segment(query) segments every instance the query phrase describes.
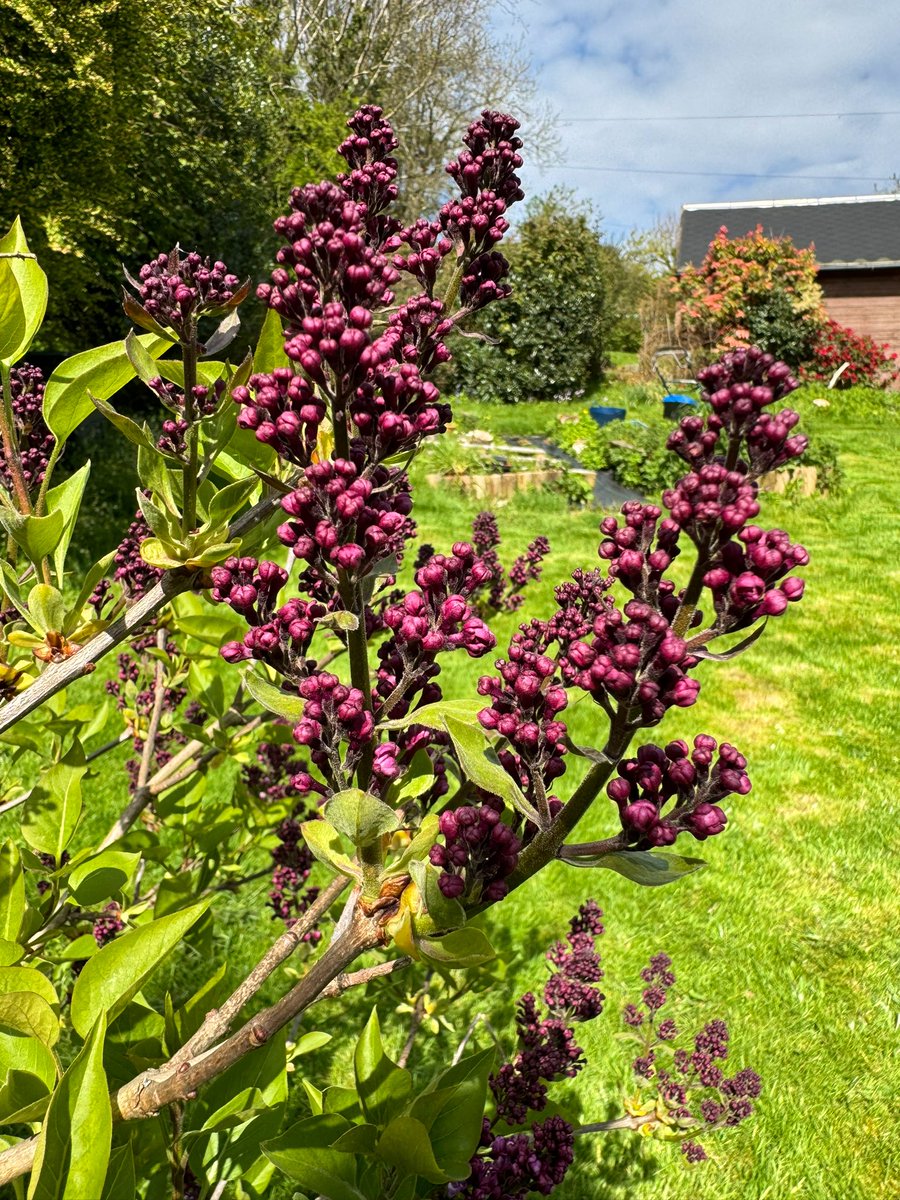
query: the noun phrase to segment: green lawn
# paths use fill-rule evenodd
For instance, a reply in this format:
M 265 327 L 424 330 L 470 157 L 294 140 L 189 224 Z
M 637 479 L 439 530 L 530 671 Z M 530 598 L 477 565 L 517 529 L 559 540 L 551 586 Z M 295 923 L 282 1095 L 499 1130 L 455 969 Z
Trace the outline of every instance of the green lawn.
M 739 1130 L 710 1140 L 711 1163 L 688 1169 L 674 1147 L 618 1134 L 601 1135 L 580 1146 L 578 1164 L 560 1197 L 646 1197 L 655 1200 L 704 1200 L 747 1197 L 870 1200 L 900 1196 L 900 1155 L 896 1135 L 900 1081 L 900 942 L 897 935 L 897 871 L 896 698 L 898 691 L 896 526 L 898 433 L 897 422 L 842 425 L 832 411 L 815 415 L 816 426 L 840 443 L 847 484 L 842 496 L 790 504 L 768 497 L 764 523 L 785 527 L 811 551 L 807 593 L 746 655 L 726 664 L 703 664 L 701 700 L 689 711 L 676 710 L 656 737 L 709 733 L 737 744 L 747 754 L 754 791 L 731 806 L 729 830 L 701 847 L 709 869 L 669 888 L 642 890 L 611 874 L 552 867 L 489 917 L 489 929 L 519 952 L 504 990 L 511 999 L 544 978 L 540 953 L 585 896 L 596 895 L 606 913 L 606 1013 L 581 1031 L 591 1064 L 573 1087 L 586 1120 L 609 1116 L 626 1075 L 627 1045 L 617 1040 L 622 1002 L 635 994 L 638 970 L 650 954 L 663 948 L 673 957 L 683 989 L 685 1025 L 721 1015 L 730 1023 L 735 1064 L 755 1066 L 765 1080 L 758 1115 Z M 511 553 L 540 531 L 556 545 L 547 577 L 556 581 L 577 564 L 594 564 L 597 514 L 564 511 L 545 496 L 523 496 L 499 513 Z M 420 496 L 417 512 L 423 535 L 441 546 L 476 505 L 443 492 Z M 602 741 L 602 713 L 584 703 L 568 714 L 575 741 Z M 582 827 L 584 834 L 612 832 L 610 804 L 601 799 Z M 535 590 L 539 610 L 548 609 L 549 587 Z
M 758 1114 L 740 1130 L 708 1142 L 712 1161 L 698 1168 L 686 1168 L 676 1147 L 617 1133 L 585 1139 L 560 1200 L 745 1200 L 881 1200 L 899 1196 L 900 944 L 897 934 L 897 720 L 889 705 L 898 687 L 896 543 L 898 422 L 873 420 L 848 425 L 835 411 L 810 410 L 815 427 L 840 443 L 847 480 L 842 496 L 796 503 L 767 498 L 764 522 L 788 529 L 812 553 L 806 598 L 770 626 L 763 640 L 734 662 L 703 665 L 700 703 L 676 714 L 654 735 L 656 740 L 705 732 L 735 743 L 747 754 L 754 791 L 731 806 L 728 831 L 698 848 L 710 867 L 672 887 L 644 891 L 610 873 L 552 867 L 488 915 L 485 926 L 511 965 L 493 1008 L 476 996 L 459 1000 L 453 1023 L 461 1031 L 482 1010 L 508 1035 L 514 998 L 544 981 L 543 952 L 581 901 L 593 894 L 605 909 L 606 1012 L 578 1032 L 591 1064 L 566 1092 L 587 1121 L 613 1116 L 629 1079 L 627 1045 L 618 1040 L 622 1004 L 638 993 L 638 972 L 649 955 L 664 948 L 675 960 L 685 1026 L 720 1015 L 730 1023 L 735 1066 L 752 1065 L 765 1079 Z M 545 615 L 552 605 L 552 586 L 578 565 L 595 565 L 598 513 L 566 510 L 561 499 L 535 492 L 498 507 L 505 562 L 540 532 L 554 544 L 544 581 L 533 590 L 526 614 Z M 272 937 L 263 879 L 239 897 L 224 897 L 216 936 L 236 981 Z M 459 537 L 480 506 L 447 488 L 419 490 L 415 513 L 422 537 L 442 550 Z M 91 792 L 89 829 L 99 835 L 122 805 L 121 750 L 101 761 Z M 490 406 L 476 411 L 477 424 L 503 432 L 546 432 L 560 406 L 536 406 L 536 412 Z M 314 1008 L 307 1024 L 336 1031 L 339 1061 L 347 1062 L 350 1032 L 372 998 Z M 603 743 L 603 714 L 585 700 L 566 713 L 575 741 Z M 486 666 L 455 655 L 446 661 L 445 692 L 467 695 Z M 147 995 L 158 1001 L 164 983 L 185 990 L 203 968 L 188 955 L 162 969 Z M 460 1035 L 425 1033 L 412 1062 L 449 1058 Z M 578 836 L 612 832 L 612 805 L 601 797 Z M 377 993 L 383 1016 L 417 983 L 411 973 Z M 506 617 L 497 624 L 502 649 L 519 618 Z M 96 677 L 73 690 L 73 698 L 97 694 Z M 3 818 L 0 834 L 15 837 L 17 813 Z M 393 1026 L 396 1049 L 403 1042 L 405 1018 Z

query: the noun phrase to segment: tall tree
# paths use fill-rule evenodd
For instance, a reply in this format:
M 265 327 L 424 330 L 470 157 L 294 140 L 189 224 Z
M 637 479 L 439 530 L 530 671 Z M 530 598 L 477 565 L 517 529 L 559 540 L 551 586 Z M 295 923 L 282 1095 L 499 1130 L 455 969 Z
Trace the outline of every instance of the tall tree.
M 528 60 L 516 38 L 512 13 L 507 12 L 510 36 L 499 36 L 489 27 L 490 10 L 504 7 L 471 0 L 445 0 L 438 6 L 427 0 L 272 0 L 279 13 L 281 54 L 294 83 L 314 103 L 328 107 L 358 100 L 380 104 L 397 131 L 404 151 L 400 167 L 400 201 L 405 217 L 415 217 L 433 208 L 444 187 L 443 165 L 452 155 L 473 111 L 486 106 L 512 109 L 523 122 L 530 153 L 549 150 L 550 119 L 535 103 L 535 87 Z
M 287 110 L 292 94 L 280 88 L 281 59 L 274 50 L 275 20 L 268 3 L 223 0 L 0 0 L 0 175 L 0 224 L 4 227 L 20 212 L 30 243 L 51 277 L 50 307 L 43 335 L 45 348 L 68 351 L 116 334 L 120 262 L 133 265 L 176 243 L 224 258 L 236 271 L 260 273 L 273 245 L 266 234 L 283 199 L 289 162 L 302 168 L 305 149 L 311 175 L 330 163 L 335 129 L 317 126 L 309 107 Z

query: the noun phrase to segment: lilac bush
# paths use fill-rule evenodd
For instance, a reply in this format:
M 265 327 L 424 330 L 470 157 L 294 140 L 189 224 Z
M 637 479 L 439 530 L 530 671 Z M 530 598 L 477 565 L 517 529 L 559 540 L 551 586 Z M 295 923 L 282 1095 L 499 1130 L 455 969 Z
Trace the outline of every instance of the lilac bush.
M 796 412 L 775 406 L 798 385 L 786 366 L 756 348 L 732 351 L 702 373 L 704 415 L 684 418 L 668 441 L 688 469 L 657 505 L 634 501 L 599 522 L 596 560 L 555 585 L 549 610 L 529 615 L 499 648 L 492 617 L 517 610 L 552 558 L 541 536 L 503 567 L 497 521 L 487 512 L 441 547 L 418 546 L 410 462 L 453 418 L 436 380 L 466 319 L 510 293 L 501 250 L 510 207 L 521 199 L 518 122 L 487 109 L 469 128 L 447 175 L 455 191 L 434 217 L 402 226 L 390 211 L 398 192 L 398 141 L 380 109 L 366 104 L 351 118 L 338 180 L 295 188 L 274 229 L 281 239 L 271 280 L 256 290 L 266 312 L 257 348 L 236 365 L 216 359 L 234 339 L 248 289 L 218 260 L 175 247 L 130 275 L 125 311 L 141 332 L 90 354 L 45 383 L 38 423 L 39 378 L 3 359 L 3 524 L 16 550 L 4 573 L 0 724 L 32 748 L 45 733 L 44 765 L 33 795 L 23 786 L 25 852 L 10 840 L 0 851 L 9 893 L 0 906 L 15 962 L 34 973 L 31 1023 L 52 1047 L 65 1020 L 76 1048 L 58 1085 L 54 1062 L 7 1115 L 13 1125 L 43 1124 L 0 1154 L 0 1183 L 35 1169 L 39 1190 L 59 1167 L 45 1147 L 64 1143 L 82 1194 L 102 1194 L 123 1171 L 143 1195 L 218 1196 L 233 1180 L 261 1195 L 277 1168 L 305 1191 L 332 1199 L 549 1195 L 568 1174 L 581 1135 L 621 1128 L 678 1137 L 688 1161 L 703 1159 L 702 1135 L 742 1123 L 761 1088 L 753 1071 L 725 1075 L 726 1027 L 713 1021 L 685 1045 L 669 999 L 675 976 L 665 955 L 652 958 L 640 1002 L 626 1008 L 639 1092 L 613 1121 L 581 1125 L 547 1108 L 551 1086 L 585 1069 L 576 1027 L 603 1014 L 600 908 L 588 900 L 546 956 L 548 979 L 517 1006 L 515 1053 L 465 1047 L 433 1078 L 407 1066 L 435 979 L 464 991 L 490 964 L 493 911 L 549 864 L 612 868 L 638 884 L 672 883 L 703 864 L 671 849 L 719 835 L 751 783 L 742 752 L 711 734 L 630 747 L 677 709 L 701 700 L 698 665 L 745 651 L 803 595 L 807 550 L 760 524 L 759 475 L 804 453 Z M 69 588 L 64 559 L 88 469 L 51 488 L 52 471 L 90 403 L 137 447 L 139 510 L 122 543 Z M 311 1007 L 404 970 L 421 981 L 402 1063 L 389 1059 L 375 1010 L 354 1043 L 352 1085 L 319 1089 L 301 1059 L 328 1036 L 297 1027 Z M 226 897 L 255 895 L 279 936 L 235 987 L 213 934 Z M 126 741 L 133 744 L 121 814 L 103 837 L 79 824 L 90 760 Z M 89 756 L 82 745 L 103 727 L 97 714 L 52 698 L 125 643 L 110 691 L 125 730 Z M 151 975 L 181 944 L 214 969 L 192 996 L 171 988 L 154 1008 Z M 109 398 L 133 374 L 159 400 L 162 434 L 116 411 Z M 473 695 L 445 697 L 441 669 L 451 653 L 483 663 Z M 609 836 L 587 843 L 572 837 L 593 804 L 608 814 Z M 572 738 L 571 711 L 580 702 L 604 732 L 587 747 Z M 41 291 L 35 263 L 17 284 L 22 310 Z M 30 714 L 51 699 L 53 718 L 39 731 Z M 54 977 L 72 982 L 67 999 L 50 1004 Z M 157 1138 L 142 1138 L 138 1118 L 157 1118 Z M 288 1098 L 288 1071 L 305 1089 Z

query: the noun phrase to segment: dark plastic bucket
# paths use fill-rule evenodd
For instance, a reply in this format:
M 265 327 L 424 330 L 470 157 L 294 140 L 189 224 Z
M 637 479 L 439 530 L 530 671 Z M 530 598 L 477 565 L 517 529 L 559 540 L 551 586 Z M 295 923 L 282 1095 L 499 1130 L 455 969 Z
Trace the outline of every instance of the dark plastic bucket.
M 589 408 L 590 415 L 599 426 L 604 426 L 617 420 L 624 420 L 626 413 L 626 409 L 617 407 L 599 406 L 593 406 Z
M 697 407 L 697 401 L 688 395 L 678 394 L 672 394 L 663 397 L 664 418 L 672 420 L 677 420 L 685 416 L 690 415 L 691 411 Z

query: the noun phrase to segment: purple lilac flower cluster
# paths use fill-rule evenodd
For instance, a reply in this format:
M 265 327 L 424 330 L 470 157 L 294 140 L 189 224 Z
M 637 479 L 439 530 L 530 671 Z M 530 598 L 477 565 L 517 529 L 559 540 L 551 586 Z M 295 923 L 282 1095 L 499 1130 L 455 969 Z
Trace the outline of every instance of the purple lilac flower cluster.
M 335 568 L 359 578 L 368 573 L 375 564 L 401 551 L 415 529 L 409 518 L 412 504 L 405 473 L 382 466 L 366 475 L 355 462 L 339 458 L 312 464 L 305 469 L 305 484 L 283 499 L 282 507 L 290 519 L 278 528 L 278 536 L 296 558 L 306 561 L 320 577 L 333 581 Z
M 480 1146 L 482 1151 L 471 1160 L 471 1173 L 465 1183 L 449 1184 L 446 1195 L 462 1200 L 518 1200 L 530 1194 L 550 1195 L 563 1181 L 570 1165 L 574 1160 L 574 1136 L 572 1128 L 562 1117 L 556 1116 L 532 1125 L 530 1133 L 520 1133 L 509 1136 L 493 1135 L 489 1121 L 485 1118 Z
M 227 662 L 236 663 L 252 659 L 264 662 L 295 683 L 316 665 L 306 657 L 317 623 L 327 612 L 323 604 L 292 598 L 276 609 L 277 596 L 287 581 L 287 572 L 277 564 L 245 557 L 231 557 L 211 570 L 212 598 L 219 602 L 227 603 L 247 621 L 250 627 L 240 642 L 226 643 L 219 652 Z
M 22 475 L 29 493 L 35 493 L 42 484 L 55 439 L 45 424 L 42 413 L 44 378 L 40 369 L 24 362 L 10 370 L 10 402 Z M 0 483 L 10 493 L 13 489 L 13 481 L 9 466 L 0 447 Z M 0 387 L 0 401 L 4 397 Z
M 162 253 L 140 269 L 137 284 L 140 298 L 145 311 L 160 324 L 170 328 L 183 340 L 189 339 L 192 322 L 204 315 L 218 313 L 238 303 L 244 291 L 238 278 L 230 273 L 223 262 L 210 260 L 195 252 L 184 255 L 177 245 L 169 254 Z
M 374 729 L 374 719 L 360 690 L 343 684 L 336 676 L 327 672 L 319 672 L 310 675 L 301 682 L 298 689 L 305 702 L 302 718 L 293 730 L 294 741 L 309 748 L 312 760 L 333 787 L 341 787 L 345 775 L 351 775 L 363 752 L 371 742 Z M 346 743 L 347 749 L 343 761 L 341 755 L 341 743 Z
M 502 567 L 496 548 L 502 542 L 496 519 L 492 512 L 484 511 L 475 516 L 472 524 L 473 540 L 480 563 L 489 573 L 478 593 L 479 607 L 485 612 L 516 611 L 524 601 L 523 591 L 529 582 L 536 581 L 541 578 L 543 560 L 550 551 L 550 542 L 542 535 L 531 542 L 524 554 L 518 556 L 508 572 Z
M 419 589 L 408 592 L 398 603 L 387 606 L 382 615 L 382 625 L 391 635 L 379 648 L 376 690 L 382 715 L 403 716 L 408 712 L 415 696 L 425 704 L 441 699 L 440 687 L 432 681 L 439 671 L 435 661 L 439 654 L 462 649 L 472 658 L 479 658 L 494 648 L 497 640 L 468 600 L 484 580 L 484 572 L 469 542 L 454 543 L 450 555 L 432 554 L 419 564 L 414 577 Z
M 273 871 L 269 900 L 274 916 L 281 919 L 290 928 L 309 908 L 319 894 L 319 888 L 306 886 L 314 860 L 303 838 L 300 822 L 292 817 L 281 821 L 275 831 L 278 842 L 272 851 Z M 315 946 L 321 939 L 322 935 L 318 929 L 313 929 L 304 934 L 303 941 Z
M 596 946 L 596 938 L 603 934 L 602 912 L 594 900 L 588 900 L 570 922 L 570 928 L 565 943 L 560 941 L 549 949 L 546 956 L 553 969 L 543 993 L 544 1002 L 553 1014 L 575 1022 L 590 1020 L 600 1015 L 605 996 L 593 986 L 603 978 L 603 972 Z
M 496 1113 L 492 1120 L 485 1116 L 479 1149 L 471 1161 L 471 1174 L 464 1183 L 451 1185 L 447 1194 L 466 1200 L 518 1200 L 534 1192 L 547 1196 L 561 1184 L 574 1158 L 574 1128 L 560 1115 L 532 1123 L 528 1131 L 504 1135 L 494 1132 L 496 1124 L 524 1125 L 532 1114 L 542 1111 L 548 1103 L 547 1084 L 575 1076 L 585 1063 L 568 1022 L 589 1020 L 601 1013 L 603 996 L 592 986 L 603 976 L 594 940 L 603 933 L 602 913 L 594 900 L 588 900 L 571 920 L 566 943 L 556 943 L 546 955 L 555 970 L 543 993 L 551 1015 L 542 1019 L 535 997 L 527 993 L 519 1003 L 516 1020 L 519 1050 L 512 1062 L 504 1064 L 488 1079 Z
M 799 386 L 789 367 L 755 346 L 728 352 L 719 360 L 697 374 L 703 389 L 702 398 L 713 410 L 705 419 L 697 417 L 686 417 L 670 436 L 667 445 L 693 467 L 713 462 L 721 451 L 719 445 L 721 434 L 728 440 L 744 439 L 749 457 L 746 467 L 750 475 L 756 477 L 802 455 L 808 447 L 808 439 L 803 435 L 791 433 L 799 421 L 799 414 L 788 408 L 773 414 L 762 411 L 769 405 L 784 398 Z
M 509 206 L 524 197 L 516 171 L 522 166 L 521 140 L 516 134 L 520 123 L 508 115 L 485 110 L 480 119 L 470 125 L 463 140 L 467 148 L 445 169 L 457 184 L 461 194 L 444 205 L 439 214 L 440 223 L 452 242 L 469 255 L 459 297 L 466 310 L 472 311 L 511 294 L 509 286 L 501 282 L 506 273 L 507 262 L 492 249 L 504 236 L 509 226 L 505 216 Z
M 804 580 L 787 573 L 809 563 L 809 554 L 803 546 L 791 543 L 786 532 L 779 530 L 766 531 L 750 524 L 739 531 L 737 541 L 731 540 L 722 545 L 703 578 L 703 582 L 712 594 L 714 607 L 721 626 L 737 629 L 761 617 L 782 615 L 789 603 L 802 599 L 805 589 Z
M 236 421 L 239 427 L 254 432 L 258 441 L 271 447 L 281 459 L 302 467 L 308 466 L 316 447 L 319 429 L 326 417 L 326 404 L 307 379 L 288 368 L 277 368 L 270 374 L 253 374 L 246 385 L 235 387 L 231 394 L 234 401 L 242 407 Z M 368 318 L 367 310 L 359 310 Z
M 186 404 L 185 393 L 174 383 L 161 377 L 156 377 L 148 380 L 148 387 L 159 397 L 163 404 L 173 415 L 162 422 L 162 431 L 156 447 L 168 455 L 181 459 L 185 458 L 188 422 L 185 418 Z M 225 380 L 219 379 L 212 386 L 196 385 L 191 390 L 191 413 L 194 421 L 214 415 L 225 389 Z
M 670 1000 L 669 992 L 676 981 L 669 956 L 659 952 L 640 973 L 645 986 L 642 993 L 642 1007 L 630 1003 L 624 1010 L 624 1021 L 642 1048 L 631 1067 L 642 1088 L 655 1090 L 656 1098 L 638 1110 L 646 1115 L 645 1123 L 704 1133 L 738 1125 L 753 1113 L 753 1102 L 761 1093 L 761 1079 L 755 1071 L 745 1067 L 728 1078 L 723 1067 L 729 1055 L 729 1033 L 726 1023 L 719 1019 L 708 1022 L 692 1039 L 692 1049 L 676 1046 L 680 1031 L 672 1017 L 660 1021 L 657 1014 Z M 696 1163 L 707 1159 L 706 1151 L 694 1140 L 685 1140 L 681 1148 L 688 1162 Z
M 751 790 L 745 759 L 733 746 L 723 742 L 718 748 L 718 756 L 713 764 L 718 742 L 708 734 L 694 737 L 692 750 L 683 740 L 672 741 L 664 748 L 650 744 L 640 747 L 635 758 L 623 760 L 617 766 L 618 777 L 607 784 L 607 794 L 617 804 L 623 831 L 629 842 L 640 848 L 671 845 L 683 830 L 701 841 L 722 831 L 728 820 L 719 803 L 730 794 L 745 795 Z M 663 809 L 674 798 L 673 806 L 663 814 Z
M 102 915 L 95 920 L 92 932 L 97 945 L 101 949 L 110 942 L 115 939 L 117 935 L 125 929 L 125 923 L 122 918 L 120 905 L 116 902 L 111 902 L 105 906 Z
M 346 194 L 359 205 L 369 239 L 379 244 L 396 231 L 401 222 L 385 214 L 397 198 L 398 192 L 396 183 L 398 164 L 392 154 L 399 144 L 392 127 L 385 119 L 380 105 L 362 105 L 347 123 L 352 133 L 338 146 L 338 153 L 346 160 L 349 170 L 337 176 L 338 182 Z
M 498 659 L 495 664 L 502 677 L 482 676 L 478 684 L 478 693 L 491 699 L 491 706 L 478 712 L 478 720 L 486 730 L 498 733 L 509 745 L 498 752 L 499 760 L 546 822 L 563 807 L 557 797 L 547 794 L 553 782 L 565 772 L 567 728 L 557 717 L 568 701 L 553 659 L 546 654 L 546 623 L 533 621 L 513 636 L 508 651 L 508 659 Z M 526 839 L 537 830 L 532 826 L 526 826 Z
M 463 806 L 443 812 L 440 817 L 440 830 L 445 844 L 434 844 L 430 851 L 430 862 L 442 870 L 437 882 L 443 894 L 451 899 L 466 895 L 468 899 L 496 902 L 508 893 L 507 877 L 515 870 L 521 845 L 520 840 L 511 828 L 501 820 L 503 805 L 496 797 L 487 797 L 481 805 Z
M 135 516 L 116 552 L 113 560 L 115 568 L 113 575 L 114 582 L 119 583 L 127 600 L 134 601 L 141 598 L 159 579 L 163 573 L 161 569 L 152 567 L 144 561 L 140 553 L 141 542 L 153 536 L 140 511 Z
M 269 742 L 258 743 L 256 748 L 255 761 L 244 766 L 240 775 L 245 787 L 256 799 L 265 804 L 276 803 L 293 797 L 296 790 L 290 781 L 292 777 L 304 772 L 306 767 L 305 760 L 299 757 L 291 743 Z

